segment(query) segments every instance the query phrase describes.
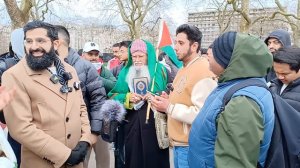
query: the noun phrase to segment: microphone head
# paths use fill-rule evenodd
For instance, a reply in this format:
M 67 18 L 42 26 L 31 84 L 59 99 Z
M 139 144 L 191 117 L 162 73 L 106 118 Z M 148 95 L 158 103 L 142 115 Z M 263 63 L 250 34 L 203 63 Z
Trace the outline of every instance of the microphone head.
M 123 104 L 122 105 L 119 101 L 113 100 L 106 100 L 103 104 L 100 110 L 100 119 L 104 120 L 105 121 L 116 121 L 120 122 L 124 119 L 126 112 L 126 111 Z
M 69 72 L 64 72 L 62 75 L 65 81 L 71 80 L 72 78 L 72 74 Z

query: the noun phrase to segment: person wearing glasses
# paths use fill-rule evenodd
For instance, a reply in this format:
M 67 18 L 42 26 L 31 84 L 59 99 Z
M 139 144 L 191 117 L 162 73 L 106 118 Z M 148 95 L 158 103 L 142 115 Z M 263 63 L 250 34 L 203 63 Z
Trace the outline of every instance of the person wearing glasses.
M 5 71 L 2 77 L 2 85 L 8 89 L 15 85 L 16 93 L 15 99 L 3 109 L 8 129 L 12 137 L 20 143 L 22 147 L 21 152 L 21 163 L 20 167 L 24 168 L 41 167 L 45 168 L 64 167 L 68 166 L 79 168 L 83 167 L 83 161 L 91 144 L 91 130 L 88 118 L 87 110 L 82 97 L 82 93 L 79 80 L 75 69 L 60 59 L 56 52 L 59 43 L 58 38 L 58 33 L 54 25 L 40 21 L 33 21 L 28 23 L 24 26 L 25 52 L 25 57 L 19 61 L 16 65 Z

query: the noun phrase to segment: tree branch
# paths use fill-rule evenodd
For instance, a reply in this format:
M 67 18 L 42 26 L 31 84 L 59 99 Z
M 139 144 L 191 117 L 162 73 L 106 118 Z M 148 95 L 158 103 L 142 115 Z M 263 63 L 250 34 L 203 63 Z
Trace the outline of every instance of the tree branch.
M 33 6 L 34 2 L 34 0 L 22 0 L 21 6 L 21 10 L 24 15 L 26 16 L 27 15 L 28 16 L 30 11 Z
M 37 8 L 38 10 L 45 6 L 49 6 L 48 5 L 48 4 L 56 0 L 46 0 L 46 2 L 41 5 L 37 6 Z M 45 7 L 47 8 L 49 7 Z
M 241 14 L 245 20 L 246 20 L 249 25 L 251 24 L 251 20 L 248 14 L 244 11 L 238 8 L 236 2 L 237 4 L 237 0 L 227 0 L 227 3 L 232 5 L 234 11 L 235 11 Z
M 130 24 L 132 23 L 128 18 L 126 15 L 126 14 L 123 3 L 122 4 L 122 0 L 116 0 L 117 4 L 118 4 L 118 8 L 119 8 L 122 19 L 127 23 Z
M 45 5 L 45 10 L 42 10 L 42 14 L 41 18 L 43 18 L 40 20 L 44 21 L 45 19 L 45 15 L 48 11 L 49 10 L 48 5 L 49 3 L 53 1 L 54 0 L 46 0 L 46 2 L 41 6 Z

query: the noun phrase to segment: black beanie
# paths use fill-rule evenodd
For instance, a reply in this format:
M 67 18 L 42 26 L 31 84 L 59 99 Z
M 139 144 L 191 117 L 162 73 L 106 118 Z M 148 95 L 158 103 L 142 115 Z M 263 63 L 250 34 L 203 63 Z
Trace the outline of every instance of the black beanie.
M 214 41 L 212 45 L 213 47 L 212 46 L 213 55 L 217 63 L 221 65 L 224 69 L 228 66 L 229 63 L 233 52 L 236 36 L 237 32 L 230 31 L 223 34 L 216 39 Z

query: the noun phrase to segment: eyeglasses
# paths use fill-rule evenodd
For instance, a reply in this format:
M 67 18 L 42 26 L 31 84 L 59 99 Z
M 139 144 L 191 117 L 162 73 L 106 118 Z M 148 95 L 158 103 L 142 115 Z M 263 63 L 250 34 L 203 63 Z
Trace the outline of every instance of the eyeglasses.
M 35 40 L 31 39 L 25 39 L 24 41 L 24 45 L 30 46 L 28 45 L 33 45 L 34 42 L 34 40 L 37 45 L 43 45 L 49 41 L 52 41 L 50 39 L 38 38 L 34 39 Z

